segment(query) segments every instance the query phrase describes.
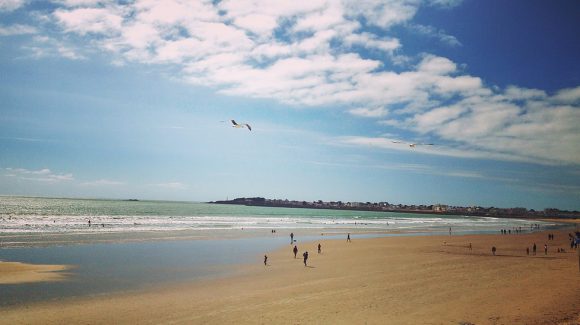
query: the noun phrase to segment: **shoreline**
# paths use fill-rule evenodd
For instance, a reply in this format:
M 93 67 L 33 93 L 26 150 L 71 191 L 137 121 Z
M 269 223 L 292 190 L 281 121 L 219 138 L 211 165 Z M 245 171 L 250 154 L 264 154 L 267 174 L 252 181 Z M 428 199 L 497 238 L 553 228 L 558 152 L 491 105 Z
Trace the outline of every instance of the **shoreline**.
M 272 234 L 265 229 L 239 229 L 215 230 L 208 232 L 197 230 L 142 231 L 122 232 L 78 232 L 64 233 L 60 232 L 52 233 L 0 233 L 0 249 L 23 248 L 35 248 L 57 246 L 123 243 L 156 242 L 190 240 L 231 240 L 249 238 L 272 238 Z M 299 228 L 277 229 L 289 233 L 300 233 L 308 237 L 319 236 L 337 236 L 349 233 L 366 236 L 375 237 L 404 236 L 433 236 L 444 235 L 448 233 L 447 226 L 440 229 L 396 229 L 392 230 L 348 227 L 342 228 Z M 464 230 L 460 231 L 454 230 L 454 234 L 485 234 L 494 235 L 498 230 L 481 229 L 469 231 Z M 546 219 L 540 221 L 558 224 L 556 228 L 564 228 L 570 225 L 579 224 L 575 222 L 562 222 L 558 220 Z M 528 234 L 545 231 L 536 229 L 530 231 L 526 229 L 522 234 Z
M 336 239 L 321 239 L 322 254 L 316 254 L 315 242 L 299 243 L 300 255 L 305 248 L 310 252 L 310 268 L 303 267 L 302 260 L 291 257 L 290 246 L 267 253 L 269 265 L 264 267 L 258 255 L 253 262 L 236 265 L 233 275 L 222 278 L 166 285 L 139 292 L 59 300 L 5 308 L 0 323 L 21 322 L 61 323 L 65 320 L 74 323 L 155 323 L 164 322 L 217 324 L 222 323 L 384 323 L 384 319 L 396 324 L 420 323 L 428 320 L 437 324 L 456 324 L 460 322 L 470 322 L 475 324 L 514 323 L 539 324 L 573 324 L 580 321 L 580 287 L 577 252 L 570 252 L 565 245 L 569 230 L 550 231 L 556 234 L 556 241 L 547 241 L 547 231 L 529 234 L 507 235 L 419 236 L 362 239 L 352 236 L 352 243 Z M 550 243 L 549 255 L 526 256 L 524 249 L 535 241 L 543 254 L 543 242 Z M 497 256 L 491 256 L 491 245 L 498 247 Z M 557 253 L 551 250 L 566 247 L 566 253 Z M 467 244 L 473 243 L 473 251 L 468 251 Z

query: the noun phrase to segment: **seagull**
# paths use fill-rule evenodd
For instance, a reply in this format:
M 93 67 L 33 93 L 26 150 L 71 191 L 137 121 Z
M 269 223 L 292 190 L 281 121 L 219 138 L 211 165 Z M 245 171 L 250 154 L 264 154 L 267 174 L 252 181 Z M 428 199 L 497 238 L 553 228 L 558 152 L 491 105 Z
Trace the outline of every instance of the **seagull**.
M 248 124 L 239 124 L 234 120 L 232 119 L 231 121 L 233 125 L 232 127 L 238 128 L 242 128 L 247 127 L 250 132 L 252 130 L 250 125 Z
M 416 148 L 416 146 L 432 146 L 435 144 L 431 143 L 410 143 L 399 141 L 391 141 L 392 143 L 399 144 L 407 144 L 412 148 Z

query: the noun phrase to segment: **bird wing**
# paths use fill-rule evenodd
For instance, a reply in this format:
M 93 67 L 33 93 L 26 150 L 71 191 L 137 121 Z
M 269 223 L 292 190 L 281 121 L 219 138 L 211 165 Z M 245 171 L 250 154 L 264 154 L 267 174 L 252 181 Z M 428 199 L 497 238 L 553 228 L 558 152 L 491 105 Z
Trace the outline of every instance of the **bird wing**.
M 250 132 L 252 130 L 251 126 L 249 124 L 245 124 L 249 130 Z
M 232 119 L 231 121 L 233 125 L 239 125 L 235 122 L 236 121 Z

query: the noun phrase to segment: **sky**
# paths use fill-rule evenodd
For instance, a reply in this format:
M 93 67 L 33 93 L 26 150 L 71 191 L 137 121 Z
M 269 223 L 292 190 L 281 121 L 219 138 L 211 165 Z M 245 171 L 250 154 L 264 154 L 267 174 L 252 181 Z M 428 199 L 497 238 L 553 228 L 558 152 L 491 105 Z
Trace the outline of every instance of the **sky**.
M 231 1 L 139 0 L 114 1 L 78 0 L 0 0 L 0 195 L 201 201 L 254 196 L 299 200 L 386 202 L 397 204 L 444 204 L 466 206 L 580 209 L 580 5 L 579 1 L 504 0 L 388 0 L 384 1 L 326 0 Z M 232 127 L 231 119 L 252 125 L 252 130 Z

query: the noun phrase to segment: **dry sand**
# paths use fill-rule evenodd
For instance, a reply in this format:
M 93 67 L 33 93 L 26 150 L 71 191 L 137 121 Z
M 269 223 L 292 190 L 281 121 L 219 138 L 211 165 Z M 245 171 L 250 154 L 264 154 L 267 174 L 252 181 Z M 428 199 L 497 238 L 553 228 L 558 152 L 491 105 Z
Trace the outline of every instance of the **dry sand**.
M 0 284 L 15 284 L 35 282 L 54 281 L 62 280 L 66 277 L 66 273 L 58 272 L 68 269 L 68 267 L 64 265 L 44 265 L 28 264 L 17 262 L 4 262 L 0 261 Z
M 578 324 L 580 320 L 580 272 L 577 252 L 570 252 L 567 232 L 555 232 L 557 240 L 547 241 L 547 234 L 401 237 L 358 239 L 354 235 L 350 244 L 345 241 L 322 241 L 322 255 L 316 252 L 317 242 L 299 246 L 299 257 L 306 248 L 310 254 L 309 267 L 304 267 L 301 258 L 293 259 L 290 245 L 285 249 L 268 254 L 269 266 L 263 266 L 263 256 L 257 256 L 252 265 L 241 267 L 240 274 L 224 279 L 195 282 L 163 287 L 145 292 L 58 301 L 0 309 L 0 323 L 7 324 L 160 324 L 448 324 Z M 537 256 L 526 256 L 525 249 L 535 243 L 539 246 Z M 497 256 L 491 256 L 491 246 L 497 246 Z M 544 242 L 549 245 L 548 255 L 544 255 Z M 567 253 L 556 253 L 557 248 L 565 248 Z M 467 247 L 470 242 L 474 248 L 471 252 Z

